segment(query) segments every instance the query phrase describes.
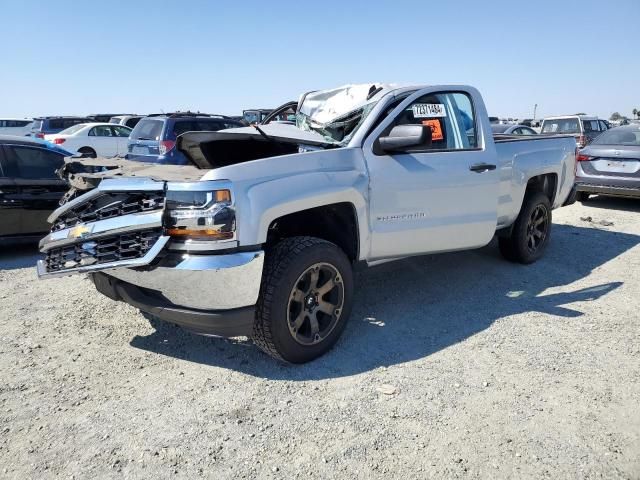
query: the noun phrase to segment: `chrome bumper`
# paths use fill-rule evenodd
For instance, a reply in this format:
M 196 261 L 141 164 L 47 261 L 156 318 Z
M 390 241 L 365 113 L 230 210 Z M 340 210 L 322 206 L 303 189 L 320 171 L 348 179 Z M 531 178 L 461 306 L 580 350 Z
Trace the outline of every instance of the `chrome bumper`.
M 224 310 L 250 306 L 256 303 L 260 288 L 264 258 L 264 251 L 258 251 L 221 255 L 198 255 L 178 254 L 164 258 L 157 265 L 143 269 L 120 268 L 101 270 L 105 274 L 133 285 L 158 292 L 172 304 L 192 309 L 207 310 Z

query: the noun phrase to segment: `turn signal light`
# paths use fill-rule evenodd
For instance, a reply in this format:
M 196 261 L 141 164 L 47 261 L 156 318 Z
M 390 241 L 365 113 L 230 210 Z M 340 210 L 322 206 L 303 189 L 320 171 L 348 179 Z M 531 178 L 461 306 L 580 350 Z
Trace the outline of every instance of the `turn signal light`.
M 169 228 L 165 230 L 167 235 L 174 237 L 188 237 L 192 239 L 221 240 L 233 239 L 234 232 L 222 232 L 216 229 L 200 229 L 178 228 Z

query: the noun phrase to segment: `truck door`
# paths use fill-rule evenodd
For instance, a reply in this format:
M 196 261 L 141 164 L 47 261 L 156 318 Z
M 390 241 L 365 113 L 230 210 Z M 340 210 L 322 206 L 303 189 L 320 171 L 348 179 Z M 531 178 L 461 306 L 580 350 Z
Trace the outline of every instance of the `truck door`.
M 370 192 L 371 260 L 479 247 L 488 243 L 494 235 L 497 222 L 497 210 L 499 179 L 495 149 L 492 140 L 484 142 L 481 115 L 486 115 L 483 105 L 475 105 L 470 93 L 462 91 L 442 91 L 426 88 L 413 94 L 403 101 L 372 132 L 364 143 L 364 153 L 370 174 Z M 407 124 L 426 125 L 432 130 L 431 143 L 392 153 L 381 152 L 377 138 L 387 135 L 394 126 Z

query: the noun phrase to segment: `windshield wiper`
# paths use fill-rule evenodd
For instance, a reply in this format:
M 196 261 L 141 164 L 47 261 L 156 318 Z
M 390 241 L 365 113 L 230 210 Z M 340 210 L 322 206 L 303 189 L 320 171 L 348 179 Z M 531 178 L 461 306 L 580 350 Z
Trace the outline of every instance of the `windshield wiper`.
M 150 140 L 154 140 L 151 138 L 144 137 L 140 137 L 135 140 L 145 140 L 149 141 Z
M 259 132 L 262 137 L 269 141 L 274 141 L 274 139 L 267 135 L 257 124 L 253 124 L 253 127 Z

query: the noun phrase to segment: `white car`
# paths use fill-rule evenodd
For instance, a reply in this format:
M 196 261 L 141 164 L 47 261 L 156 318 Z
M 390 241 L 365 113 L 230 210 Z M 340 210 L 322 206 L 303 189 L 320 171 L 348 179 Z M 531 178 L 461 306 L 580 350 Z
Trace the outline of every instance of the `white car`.
M 110 118 L 109 123 L 123 125 L 129 127 L 133 129 L 137 124 L 145 116 L 141 115 L 122 115 L 116 116 Z
M 127 142 L 132 129 L 125 126 L 108 123 L 85 123 L 72 126 L 58 133 L 45 135 L 45 140 L 58 145 L 70 152 L 76 152 L 84 154 L 91 157 L 101 156 L 102 157 L 111 157 L 119 155 L 124 156 L 127 152 Z
M 9 135 L 21 136 L 25 136 L 30 134 L 33 121 L 32 119 L 12 119 L 7 118 L 3 119 L 0 119 L 0 134 Z

